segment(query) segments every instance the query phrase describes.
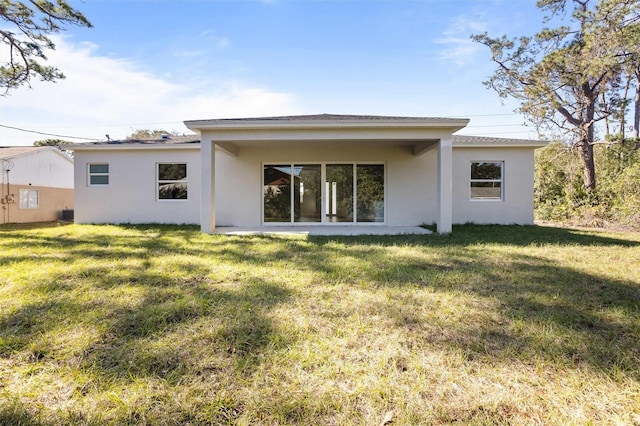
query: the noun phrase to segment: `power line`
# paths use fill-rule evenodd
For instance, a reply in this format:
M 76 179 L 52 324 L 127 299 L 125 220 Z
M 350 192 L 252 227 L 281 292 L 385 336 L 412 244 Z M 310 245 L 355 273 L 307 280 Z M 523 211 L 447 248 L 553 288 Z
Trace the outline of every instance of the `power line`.
M 91 141 L 97 141 L 100 139 L 94 138 L 90 138 L 73 136 L 56 134 L 43 132 L 15 127 L 6 125 L 0 124 L 0 127 L 30 133 L 38 134 L 48 136 L 58 137 L 62 138 L 79 139 Z

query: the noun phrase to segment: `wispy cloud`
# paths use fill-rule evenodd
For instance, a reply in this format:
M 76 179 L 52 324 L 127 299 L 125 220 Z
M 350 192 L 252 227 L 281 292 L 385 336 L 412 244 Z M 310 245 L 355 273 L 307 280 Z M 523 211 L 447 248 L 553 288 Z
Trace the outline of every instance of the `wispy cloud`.
M 471 35 L 483 32 L 487 30 L 487 25 L 485 21 L 481 19 L 473 19 L 465 15 L 462 15 L 455 18 L 447 28 L 443 32 L 441 37 L 434 40 L 434 43 L 444 46 L 438 55 L 441 61 L 455 64 L 459 66 L 467 65 L 475 60 L 474 55 L 481 50 L 481 46 L 469 39 Z
M 222 49 L 227 48 L 231 46 L 231 41 L 228 37 L 218 35 L 215 30 L 206 30 L 199 36 L 206 41 L 211 45 L 217 48 Z
M 61 38 L 56 40 L 57 49 L 49 54 L 49 63 L 61 69 L 68 78 L 54 84 L 34 81 L 31 88 L 21 88 L 0 99 L 0 108 L 2 112 L 2 124 L 45 132 L 102 139 L 107 132 L 112 138 L 121 138 L 140 128 L 163 128 L 167 130 L 187 131 L 181 121 L 188 119 L 290 114 L 298 111 L 294 95 L 243 82 L 231 80 L 223 81 L 173 80 L 169 77 L 148 71 L 145 66 L 126 59 L 103 56 L 98 53 L 98 46 L 88 43 L 75 44 Z M 0 145 L 25 145 L 46 137 L 0 128 Z

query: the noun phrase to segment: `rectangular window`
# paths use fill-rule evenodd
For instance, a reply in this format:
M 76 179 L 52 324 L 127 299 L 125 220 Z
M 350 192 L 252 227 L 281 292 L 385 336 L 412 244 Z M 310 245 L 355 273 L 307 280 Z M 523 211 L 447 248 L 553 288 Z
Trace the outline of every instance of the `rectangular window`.
M 187 163 L 157 163 L 157 173 L 158 181 L 157 190 L 159 200 L 186 200 L 188 192 L 187 189 Z
M 356 174 L 357 222 L 384 222 L 384 166 L 380 165 L 356 165 Z
M 263 222 L 319 222 L 323 223 L 340 222 L 384 222 L 385 166 L 380 164 L 291 164 L 263 165 Z
M 470 198 L 476 200 L 503 200 L 503 176 L 504 162 L 471 162 L 470 185 Z
M 39 206 L 39 191 L 31 189 L 20 189 L 20 196 L 19 205 L 21 209 L 37 209 Z
M 264 222 L 291 222 L 291 171 L 292 169 L 290 165 L 264 165 L 263 198 Z
M 88 164 L 88 182 L 90 186 L 94 186 L 109 185 L 109 164 L 105 163 L 99 164 Z

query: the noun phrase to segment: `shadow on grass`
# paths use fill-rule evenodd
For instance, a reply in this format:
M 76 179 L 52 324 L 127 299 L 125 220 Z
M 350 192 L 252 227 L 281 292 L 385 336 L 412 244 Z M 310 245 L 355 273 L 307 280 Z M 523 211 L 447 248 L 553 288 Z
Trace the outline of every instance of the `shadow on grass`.
M 60 362 L 60 347 L 51 341 L 73 331 L 73 327 L 92 329 L 94 333 L 85 340 L 92 342 L 85 347 L 62 350 L 74 353 L 66 360 L 99 376 L 128 381 L 141 377 L 154 377 L 172 382 L 179 381 L 183 375 L 196 369 L 213 370 L 224 369 L 215 362 L 232 363 L 227 367 L 249 371 L 258 365 L 261 355 L 267 347 L 272 349 L 289 344 L 270 315 L 270 310 L 291 298 L 292 291 L 270 280 L 250 277 L 241 282 L 219 284 L 210 278 L 211 270 L 205 263 L 195 261 L 198 256 L 224 255 L 226 251 L 213 244 L 208 247 L 194 246 L 190 240 L 199 236 L 195 229 L 163 226 L 118 227 L 124 231 L 115 235 L 83 234 L 76 238 L 73 234 L 56 236 L 15 232 L 12 240 L 0 242 L 4 250 L 0 256 L 0 265 L 24 265 L 25 269 L 37 270 L 37 266 L 42 260 L 67 264 L 86 263 L 83 267 L 72 269 L 59 266 L 53 274 L 32 274 L 24 290 L 29 294 L 18 309 L 0 312 L 0 357 L 18 356 L 29 362 Z M 17 249 L 26 246 L 46 249 L 43 255 L 17 254 Z M 162 273 L 152 261 L 165 258 L 171 264 L 169 273 Z M 114 266 L 108 260 L 131 260 L 126 268 Z M 194 257 L 194 262 L 172 260 L 176 254 Z M 211 348 L 211 353 L 200 353 L 204 348 Z M 96 296 L 83 297 L 87 292 Z
M 555 228 L 508 226 L 480 226 L 467 225 L 455 227 L 453 235 L 444 236 L 391 238 L 369 237 L 347 238 L 312 238 L 315 244 L 329 247 L 340 253 L 317 267 L 329 275 L 340 269 L 340 259 L 356 258 L 368 264 L 366 277 L 380 285 L 390 287 L 410 285 L 445 293 L 455 292 L 473 297 L 478 305 L 478 317 L 463 318 L 455 323 L 448 323 L 445 333 L 424 334 L 424 338 L 434 344 L 463 350 L 469 358 L 497 362 L 517 359 L 524 362 L 540 358 L 569 366 L 589 366 L 611 376 L 625 375 L 640 381 L 640 283 L 636 280 L 613 279 L 602 274 L 586 272 L 570 265 L 566 260 L 558 262 L 549 257 L 532 254 L 530 248 L 538 253 L 546 247 L 575 246 L 577 256 L 583 250 L 599 251 L 599 247 L 606 247 L 638 250 L 640 242 L 591 232 Z M 408 298 L 399 303 L 393 301 L 378 307 L 402 327 L 420 327 L 425 322 L 411 310 L 420 310 L 419 301 Z M 390 255 L 389 248 L 412 246 L 418 252 L 425 248 L 432 248 L 437 252 L 426 260 L 420 256 L 398 259 Z M 503 247 L 514 247 L 514 252 L 505 253 Z
M 370 292 L 383 288 L 412 290 L 372 308 L 429 346 L 460 349 L 468 359 L 491 363 L 545 359 L 554 364 L 590 367 L 613 377 L 620 375 L 640 381 L 640 283 L 633 279 L 617 279 L 572 267 L 570 262 L 543 255 L 544 250 L 569 246 L 576 252 L 621 249 L 623 254 L 637 253 L 640 241 L 607 234 L 532 226 L 457 226 L 452 235 L 282 238 L 265 236 L 235 237 L 201 235 L 195 227 L 146 225 L 113 227 L 115 234 L 102 233 L 100 226 L 75 235 L 73 228 L 61 230 L 58 235 L 32 230 L 7 232 L 0 241 L 0 267 L 38 268 L 43 261 L 80 266 L 58 268 L 53 275 L 39 274 L 24 279 L 25 290 L 33 299 L 8 312 L 0 312 L 0 357 L 26 356 L 28 364 L 56 358 L 60 348 L 45 336 L 63 333 L 75 324 L 95 329 L 88 342 L 65 360 L 109 382 L 154 377 L 175 385 L 186 375 L 219 378 L 238 371 L 245 379 L 255 372 L 269 350 L 281 350 L 294 342 L 271 315 L 277 307 L 305 296 L 303 285 L 300 292 L 261 270 L 306 272 L 314 277 L 313 283 L 329 290 L 338 284 L 357 285 Z M 448 322 L 444 317 L 435 328 L 423 314 L 421 291 L 469 297 L 472 311 L 477 314 Z M 170 272 L 157 269 L 159 260 L 171 263 Z M 216 268 L 243 269 L 228 276 Z M 24 246 L 38 248 L 37 256 L 23 250 Z

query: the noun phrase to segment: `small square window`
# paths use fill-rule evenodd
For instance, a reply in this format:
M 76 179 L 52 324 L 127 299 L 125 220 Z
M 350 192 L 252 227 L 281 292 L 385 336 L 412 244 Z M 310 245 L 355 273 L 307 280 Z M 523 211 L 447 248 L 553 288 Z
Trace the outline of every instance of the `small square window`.
M 102 163 L 100 164 L 88 164 L 88 182 L 90 186 L 104 186 L 109 184 L 109 163 Z
M 158 200 L 186 200 L 188 196 L 187 173 L 187 163 L 157 163 L 157 174 L 158 178 L 157 185 L 157 192 Z
M 39 206 L 39 191 L 32 189 L 20 189 L 20 196 L 19 205 L 21 209 L 37 209 Z
M 504 162 L 472 162 L 470 172 L 470 198 L 476 200 L 503 200 L 503 176 Z

